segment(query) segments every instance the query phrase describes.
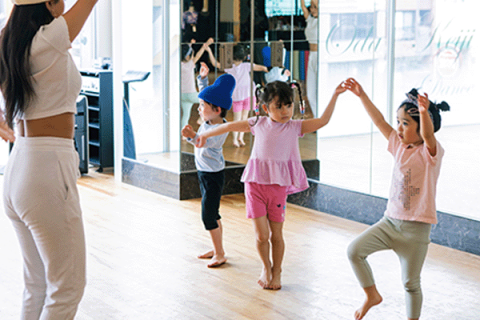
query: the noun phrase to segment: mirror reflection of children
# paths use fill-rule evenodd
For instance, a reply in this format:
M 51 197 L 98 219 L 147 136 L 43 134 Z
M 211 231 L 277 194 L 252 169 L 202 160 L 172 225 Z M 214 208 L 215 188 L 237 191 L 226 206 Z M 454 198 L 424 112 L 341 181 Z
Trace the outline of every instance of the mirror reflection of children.
M 450 107 L 444 102 L 437 104 L 429 101 L 427 94 L 421 95 L 414 89 L 407 94 L 408 98 L 400 106 L 397 111 L 397 130 L 393 129 L 385 120 L 383 116 L 368 97 L 359 83 L 351 78 L 346 81 L 345 87 L 359 97 L 366 110 L 373 122 L 388 141 L 388 150 L 394 157 L 395 162 L 389 199 L 384 217 L 357 237 L 348 247 L 348 256 L 355 274 L 366 295 L 365 303 L 353 314 L 356 320 L 362 319 L 370 308 L 381 303 L 383 299 L 377 290 L 371 269 L 366 259 L 370 254 L 382 250 L 391 249 L 399 256 L 405 295 L 408 320 L 419 319 L 422 305 L 422 293 L 420 281 L 420 275 L 425 259 L 430 239 L 431 224 L 437 224 L 435 200 L 436 186 L 440 171 L 444 150 L 433 134 L 440 129 L 441 123 L 440 110 L 447 111 Z
M 282 232 L 285 214 L 287 196 L 307 189 L 308 185 L 306 174 L 302 164 L 299 148 L 299 138 L 306 134 L 320 129 L 328 123 L 333 113 L 338 96 L 347 90 L 340 84 L 336 89 L 321 118 L 304 120 L 292 120 L 294 106 L 294 91 L 291 84 L 279 81 L 275 81 L 267 84 L 263 91 L 259 88 L 256 92 L 258 100 L 267 116 L 252 117 L 247 120 L 227 123 L 205 132 L 197 137 L 197 147 L 201 147 L 213 137 L 232 131 L 251 132 L 255 136 L 252 153 L 244 171 L 241 181 L 245 183 L 245 192 L 247 217 L 252 219 L 256 237 L 256 247 L 263 266 L 258 283 L 264 289 L 276 290 L 281 289 L 281 276 L 285 245 Z M 296 84 L 297 88 L 302 102 L 300 87 Z M 272 260 L 270 260 L 270 250 L 272 255 Z
M 195 55 L 191 46 L 196 41 L 192 39 L 191 44 L 182 44 L 181 78 L 181 128 L 188 123 L 190 116 L 190 112 L 193 104 L 199 103 L 197 90 L 195 84 L 195 68 L 196 64 L 203 54 L 206 48 L 214 41 L 210 37 L 207 42 L 203 44 L 200 50 Z
M 250 107 L 251 94 L 255 91 L 255 85 L 251 78 L 250 74 L 252 66 L 251 62 L 244 62 L 247 56 L 246 50 L 242 44 L 236 44 L 233 49 L 233 64 L 232 68 L 224 69 L 225 72 L 233 75 L 236 80 L 236 86 L 232 97 L 233 99 L 233 104 L 232 108 L 234 121 L 247 120 L 251 108 Z M 244 137 L 244 132 L 233 132 L 233 145 L 236 147 L 240 147 L 245 146 Z M 212 64 L 219 69 L 223 69 L 221 65 L 215 58 L 210 48 L 206 48 Z M 253 71 L 259 71 L 268 72 L 268 68 L 262 65 L 257 64 L 253 64 Z M 255 99 L 254 100 L 253 104 L 256 104 Z
M 223 228 L 219 211 L 220 201 L 225 180 L 225 176 L 224 172 L 225 162 L 223 155 L 223 145 L 228 134 L 227 132 L 208 141 L 208 143 L 201 147 L 195 148 L 195 160 L 202 197 L 202 219 L 206 230 L 209 230 L 213 245 L 213 249 L 197 257 L 203 259 L 210 259 L 208 267 L 212 268 L 221 266 L 227 261 L 223 245 Z M 232 104 L 232 94 L 235 87 L 235 79 L 230 74 L 225 74 L 217 78 L 214 84 L 204 89 L 199 93 L 200 105 L 198 109 L 200 116 L 204 122 L 196 133 L 189 124 L 184 126 L 181 133 L 190 142 L 194 144 L 198 136 L 215 128 L 226 121 L 225 117 Z M 206 64 L 202 66 L 206 68 Z

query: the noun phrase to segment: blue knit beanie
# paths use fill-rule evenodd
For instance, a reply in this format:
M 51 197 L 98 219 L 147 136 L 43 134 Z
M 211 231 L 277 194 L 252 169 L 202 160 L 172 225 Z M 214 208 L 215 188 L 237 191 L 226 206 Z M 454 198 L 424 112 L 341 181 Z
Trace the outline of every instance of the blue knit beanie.
M 204 89 L 198 94 L 198 98 L 199 98 L 211 104 L 222 108 L 228 110 L 232 107 L 232 94 L 236 84 L 235 78 L 229 74 L 224 74 L 219 77 L 216 80 L 212 85 Z

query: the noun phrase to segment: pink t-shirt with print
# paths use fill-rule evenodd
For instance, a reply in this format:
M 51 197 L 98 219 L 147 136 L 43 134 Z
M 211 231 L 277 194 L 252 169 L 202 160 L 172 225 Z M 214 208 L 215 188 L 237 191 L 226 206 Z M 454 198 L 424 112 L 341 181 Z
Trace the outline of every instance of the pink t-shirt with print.
M 438 141 L 436 147 L 436 154 L 433 158 L 429 153 L 425 143 L 417 146 L 410 147 L 401 142 L 396 131 L 392 130 L 389 139 L 388 150 L 394 157 L 395 162 L 393 172 L 389 198 L 385 215 L 394 219 L 422 222 L 432 224 L 437 224 L 435 197 L 436 199 L 436 187 L 440 171 L 441 163 L 444 154 L 444 150 Z

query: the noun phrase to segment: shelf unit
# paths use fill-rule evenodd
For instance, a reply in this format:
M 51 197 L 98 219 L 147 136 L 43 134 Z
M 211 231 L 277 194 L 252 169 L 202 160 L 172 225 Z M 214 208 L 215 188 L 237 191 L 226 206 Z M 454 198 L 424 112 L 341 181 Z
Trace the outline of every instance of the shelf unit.
M 86 96 L 88 101 L 88 112 L 89 162 L 91 165 L 99 167 L 97 171 L 102 172 L 104 168 L 113 167 L 114 162 L 113 139 L 113 79 L 111 70 L 104 70 L 92 69 L 90 70 L 84 70 L 80 71 L 82 78 L 82 87 L 81 94 Z

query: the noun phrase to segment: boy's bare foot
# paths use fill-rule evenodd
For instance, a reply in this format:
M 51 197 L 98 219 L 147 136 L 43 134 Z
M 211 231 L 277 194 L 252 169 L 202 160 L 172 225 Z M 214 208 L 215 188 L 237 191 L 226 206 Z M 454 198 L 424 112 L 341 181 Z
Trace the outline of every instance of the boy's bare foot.
M 214 256 L 214 251 L 212 250 L 210 250 L 205 253 L 197 256 L 197 258 L 202 259 L 212 259 Z
M 215 268 L 220 266 L 226 263 L 227 259 L 223 256 L 213 256 L 210 262 L 207 266 L 210 268 Z
M 263 289 L 268 289 L 269 283 L 271 278 L 271 274 L 269 271 L 268 273 L 266 269 L 263 269 L 259 279 L 257 282 Z
M 372 307 L 379 304 L 383 301 L 383 299 L 376 289 L 376 287 L 374 291 L 368 294 L 367 293 L 367 297 L 364 302 L 364 303 L 360 308 L 356 310 L 354 316 L 355 316 L 355 320 L 360 320 L 364 317 L 371 307 Z

